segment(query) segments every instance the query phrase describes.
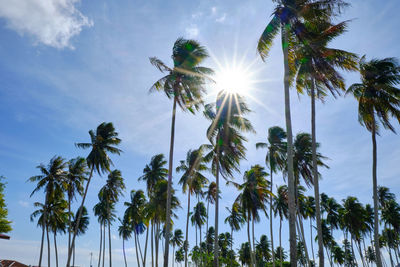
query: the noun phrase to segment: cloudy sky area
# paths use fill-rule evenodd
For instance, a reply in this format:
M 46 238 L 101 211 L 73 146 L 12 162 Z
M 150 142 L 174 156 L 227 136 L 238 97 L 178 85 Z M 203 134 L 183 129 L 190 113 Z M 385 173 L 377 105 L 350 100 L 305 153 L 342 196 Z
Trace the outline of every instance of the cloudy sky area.
M 24 0 L 14 1 L 0 0 L 0 126 L 0 175 L 7 177 L 6 200 L 13 225 L 12 241 L 0 241 L 0 258 L 13 258 L 28 264 L 36 264 L 39 256 L 39 243 L 41 232 L 29 219 L 35 201 L 44 201 L 43 194 L 28 198 L 35 185 L 25 182 L 29 177 L 38 174 L 37 165 L 48 162 L 55 154 L 69 159 L 78 156 L 86 156 L 87 152 L 75 148 L 74 143 L 88 141 L 88 131 L 104 121 L 113 122 L 122 139 L 123 155 L 113 158 L 116 168 L 121 169 L 127 185 L 126 200 L 131 189 L 144 189 L 144 184 L 137 181 L 146 163 L 157 153 L 168 153 L 172 103 L 162 94 L 148 94 L 148 88 L 162 75 L 148 62 L 148 57 L 157 56 L 169 64 L 172 46 L 177 37 L 195 38 L 208 48 L 213 57 L 204 64 L 216 68 L 218 62 L 228 65 L 237 64 L 250 65 L 256 83 L 249 93 L 254 97 L 246 99 L 253 111 L 249 117 L 258 133 L 249 135 L 247 160 L 242 163 L 242 171 L 257 163 L 264 164 L 265 151 L 255 151 L 255 142 L 265 141 L 268 126 L 284 125 L 282 54 L 278 40 L 265 64 L 256 55 L 257 40 L 268 22 L 273 9 L 272 2 L 263 0 L 241 1 L 237 0 L 171 1 L 126 0 L 114 1 L 60 0 Z M 322 170 L 321 190 L 339 201 L 349 195 L 357 196 L 363 203 L 372 202 L 371 155 L 371 139 L 369 133 L 357 122 L 357 107 L 354 98 L 327 99 L 326 103 L 317 105 L 317 138 L 321 145 L 321 152 L 329 158 L 330 170 Z M 400 4 L 399 0 L 352 0 L 352 5 L 339 20 L 353 19 L 348 32 L 331 45 L 369 57 L 400 57 L 399 46 Z M 400 197 L 399 171 L 400 153 L 400 138 L 389 132 L 383 132 L 378 139 L 379 184 L 387 186 Z M 176 131 L 175 163 L 184 158 L 187 151 L 206 142 L 205 132 L 208 123 L 200 114 L 195 116 L 178 111 Z M 90 252 L 98 253 L 99 226 L 92 214 L 89 232 L 77 240 L 77 263 L 81 266 L 89 266 Z M 308 97 L 297 96 L 292 90 L 292 114 L 294 133 L 310 130 L 310 102 Z M 104 184 L 105 178 L 96 176 L 91 186 L 86 204 L 90 211 L 97 200 L 98 189 Z M 231 186 L 222 189 L 221 221 L 226 217 L 225 206 L 231 205 L 237 193 Z M 117 238 L 117 224 L 113 228 L 113 243 L 115 266 L 122 266 L 122 241 Z M 176 227 L 184 229 L 186 197 L 179 193 L 182 205 Z M 59 238 L 61 264 L 65 264 L 66 238 Z M 135 261 L 133 241 L 128 244 L 128 260 L 133 266 Z M 268 233 L 266 220 L 257 225 L 257 233 Z M 346 74 L 348 84 L 359 80 L 357 74 Z M 237 234 L 236 247 L 246 239 L 244 231 Z M 207 103 L 215 100 L 215 88 L 210 88 Z M 288 246 L 285 224 L 283 246 Z M 118 205 L 118 215 L 123 216 L 123 205 Z M 221 231 L 229 231 L 228 227 L 221 222 Z M 236 181 L 241 181 L 241 174 L 236 174 Z M 281 177 L 276 177 L 277 183 L 283 183 Z

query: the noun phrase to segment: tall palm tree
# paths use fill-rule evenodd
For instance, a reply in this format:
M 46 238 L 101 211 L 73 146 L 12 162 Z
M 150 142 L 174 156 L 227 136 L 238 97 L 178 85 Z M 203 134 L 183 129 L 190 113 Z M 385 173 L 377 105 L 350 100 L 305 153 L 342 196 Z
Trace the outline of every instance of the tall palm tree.
M 183 242 L 183 233 L 181 229 L 176 229 L 173 234 L 173 235 L 171 239 L 171 243 L 173 247 L 173 257 L 172 266 L 174 266 L 174 261 L 176 260 L 175 253 L 175 247 L 178 246 L 178 247 L 182 246 Z
M 86 232 L 88 228 L 89 224 L 89 216 L 87 210 L 85 206 L 81 207 L 80 206 L 75 214 L 74 220 L 72 222 L 72 227 L 74 227 L 74 229 L 77 229 L 76 234 L 78 236 L 84 235 Z M 71 265 L 75 266 L 75 247 L 74 245 L 72 249 L 73 255 L 73 264 Z M 81 216 L 80 220 L 78 220 L 79 213 Z
M 125 240 L 127 240 L 132 237 L 132 232 L 133 230 L 128 218 L 124 216 L 123 220 L 119 219 L 120 223 L 120 225 L 118 228 L 118 232 L 121 239 L 122 237 L 123 245 L 123 252 L 125 267 L 127 267 L 126 255 L 125 250 Z M 140 262 L 137 255 L 137 266 L 141 267 L 140 266 Z M 136 253 L 137 254 L 137 250 Z
M 165 166 L 167 162 L 165 159 L 163 154 L 158 154 L 154 156 L 151 159 L 150 163 L 146 165 L 143 171 L 143 175 L 139 177 L 138 181 L 145 181 L 146 183 L 146 187 L 148 196 L 150 196 L 152 192 L 154 189 L 156 183 L 161 180 L 165 180 L 168 174 L 168 170 L 163 166 Z
M 273 13 L 273 17 L 262 34 L 259 40 L 257 50 L 263 60 L 266 59 L 272 46 L 273 39 L 281 32 L 282 48 L 284 60 L 284 83 L 285 105 L 285 114 L 287 138 L 287 159 L 288 181 L 289 213 L 290 258 L 292 262 L 296 262 L 296 249 L 295 202 L 295 189 L 293 169 L 293 140 L 290 106 L 290 86 L 296 72 L 295 60 L 295 47 L 298 43 L 297 39 L 303 40 L 305 32 L 304 20 L 310 20 L 317 17 L 321 20 L 328 20 L 334 12 L 339 12 L 345 4 L 342 0 L 319 0 L 315 1 L 305 0 L 275 0 L 277 5 Z M 321 245 L 320 250 L 320 267 L 324 267 L 323 254 L 323 249 Z
M 259 242 L 257 243 L 255 248 L 256 254 L 257 265 L 255 266 L 265 266 L 266 263 L 270 261 L 273 253 L 271 253 L 270 243 L 266 235 L 261 235 L 260 238 Z
M 42 189 L 45 191 L 45 201 L 44 203 L 45 207 L 42 207 L 43 217 L 42 223 L 44 228 L 48 229 L 48 223 L 47 212 L 49 211 L 49 207 L 50 203 L 62 193 L 62 187 L 63 183 L 66 173 L 65 169 L 67 165 L 65 161 L 62 157 L 58 156 L 54 156 L 50 161 L 48 165 L 41 164 L 36 167 L 40 170 L 41 174 L 36 176 L 31 177 L 27 180 L 31 182 L 36 182 L 37 184 L 30 196 L 31 196 Z M 39 262 L 39 266 L 41 266 L 43 250 L 43 246 L 44 236 L 42 231 L 42 240 L 40 252 Z M 50 255 L 48 255 L 48 263 L 50 266 Z
M 124 180 L 122 176 L 121 171 L 117 170 L 114 170 L 109 173 L 108 178 L 105 185 L 101 188 L 99 192 L 100 198 L 104 199 L 108 212 L 108 214 L 112 214 L 115 205 L 118 201 L 120 196 L 122 195 L 125 188 Z M 111 218 L 109 218 L 108 223 L 109 246 L 109 263 L 110 267 L 112 266 L 112 262 L 111 239 Z
M 312 221 L 315 220 L 315 216 L 316 212 L 315 207 L 315 201 L 314 197 L 310 196 L 309 196 L 305 199 L 304 203 L 304 207 L 305 217 L 309 219 L 310 225 L 310 241 L 312 254 L 313 258 L 313 262 L 315 263 L 314 249 L 313 246 L 314 241 L 313 238 L 313 228 Z
M 267 136 L 268 143 L 260 143 L 262 142 L 256 144 L 256 148 L 266 147 L 268 150 L 266 157 L 266 164 L 270 170 L 270 191 L 273 192 L 273 174 L 282 169 L 285 162 L 284 162 L 286 147 L 287 145 L 285 141 L 286 137 L 285 131 L 281 127 L 275 126 L 268 129 L 268 138 Z M 270 212 L 269 216 L 270 220 L 270 231 L 271 245 L 272 251 L 274 251 L 273 227 L 272 218 L 272 195 L 270 195 L 269 204 L 270 202 Z M 275 267 L 275 256 L 273 252 L 272 254 L 273 267 Z
M 375 251 L 379 252 L 379 232 L 378 197 L 377 174 L 377 152 L 376 135 L 379 134 L 379 123 L 385 128 L 395 132 L 395 130 L 389 119 L 392 117 L 400 121 L 400 89 L 396 87 L 400 82 L 400 66 L 395 58 L 375 59 L 367 61 L 365 55 L 360 59 L 359 66 L 361 77 L 361 83 L 355 83 L 348 88 L 347 93 L 352 94 L 358 102 L 358 117 L 359 121 L 367 130 L 371 132 L 373 149 L 373 157 L 372 176 L 373 180 L 374 218 L 374 237 Z M 376 253 L 376 262 L 378 267 L 382 267 L 382 262 L 380 253 Z
M 205 59 L 209 57 L 207 49 L 194 40 L 187 40 L 179 37 L 174 44 L 172 53 L 173 67 L 169 67 L 159 59 L 155 57 L 150 58 L 150 63 L 162 72 L 167 74 L 156 82 L 150 89 L 150 91 L 163 91 L 169 99 L 173 99 L 170 148 L 169 154 L 168 185 L 167 215 L 166 216 L 167 221 L 166 228 L 166 232 L 169 233 L 170 227 L 169 221 L 170 221 L 171 198 L 173 163 L 173 154 L 175 134 L 175 126 L 176 106 L 179 105 L 183 111 L 189 111 L 193 113 L 198 110 L 203 101 L 203 96 L 206 91 L 204 86 L 207 80 L 209 75 L 213 74 L 212 69 L 200 65 Z M 165 242 L 164 266 L 168 267 L 169 247 L 169 235 L 167 235 Z
M 187 152 L 186 159 L 180 161 L 180 165 L 176 169 L 177 172 L 184 172 L 178 183 L 182 186 L 182 192 L 188 194 L 186 226 L 185 243 L 188 243 L 188 231 L 190 208 L 190 198 L 192 194 L 197 194 L 201 193 L 200 189 L 205 186 L 208 181 L 208 179 L 201 173 L 208 169 L 204 161 L 202 148 L 195 150 L 190 150 Z M 187 267 L 188 262 L 187 259 L 188 249 L 188 245 L 185 248 L 185 267 Z
M 105 228 L 107 221 L 109 217 L 107 205 L 103 198 L 99 195 L 98 194 L 99 202 L 93 207 L 94 215 L 98 217 L 98 221 L 100 226 L 100 243 L 99 254 L 98 267 L 100 267 L 101 263 L 101 257 L 103 254 L 103 265 L 104 267 L 105 247 Z
M 114 127 L 112 123 L 103 122 L 97 127 L 96 131 L 91 130 L 89 131 L 90 139 L 90 143 L 77 143 L 76 146 L 83 149 L 91 149 L 86 159 L 87 164 L 90 170 L 88 181 L 87 181 L 81 204 L 80 206 L 83 207 L 87 194 L 90 182 L 92 178 L 94 170 L 100 175 L 106 172 L 110 172 L 110 166 L 113 165 L 112 161 L 109 157 L 108 153 L 115 154 L 119 155 L 122 151 L 117 147 L 121 141 L 118 137 L 118 133 L 116 132 Z M 71 255 L 72 248 L 75 244 L 75 240 L 78 229 L 74 229 L 74 233 L 72 238 L 71 245 L 69 248 L 67 263 L 67 267 L 70 267 Z M 77 220 L 79 226 L 79 220 L 82 215 L 78 214 Z
M 273 208 L 275 216 L 276 217 L 278 213 L 280 219 L 279 234 L 279 247 L 282 248 L 282 241 L 281 237 L 282 229 L 282 222 L 284 218 L 288 219 L 288 204 L 287 187 L 286 185 L 282 185 L 277 188 L 277 193 L 275 198 L 274 199 Z M 280 253 L 280 258 L 279 256 L 280 262 L 280 266 L 282 267 L 283 266 L 283 262 L 282 253 Z
M 209 214 L 209 203 L 214 204 L 216 200 L 216 194 L 217 196 L 216 187 L 216 183 L 214 182 L 210 182 L 208 186 L 206 191 L 203 194 L 207 202 L 207 216 L 206 225 L 206 229 L 208 232 L 209 224 L 208 226 Z
M 57 233 L 65 233 L 67 228 L 68 214 L 66 211 L 67 207 L 67 201 L 64 200 L 62 195 L 59 195 L 49 203 L 48 223 L 49 223 L 50 231 L 53 232 L 56 266 L 58 267 L 58 258 L 57 239 L 56 237 Z
M 207 136 L 212 145 L 204 146 L 211 150 L 205 157 L 207 161 L 211 161 L 212 165 L 211 169 L 216 178 L 215 224 L 215 235 L 218 236 L 219 208 L 219 175 L 225 178 L 232 177 L 234 171 L 239 171 L 239 164 L 240 160 L 245 158 L 245 153 L 246 149 L 243 143 L 248 140 L 242 134 L 242 132 L 250 132 L 254 131 L 250 122 L 244 116 L 250 111 L 243 99 L 237 94 L 222 91 L 218 93 L 216 104 L 206 104 L 204 114 L 212 122 L 207 131 Z M 214 267 L 219 266 L 218 245 L 218 241 L 215 237 L 214 244 Z
M 229 214 L 225 219 L 225 223 L 229 224 L 229 225 L 231 229 L 231 236 L 232 240 L 231 245 L 231 250 L 233 250 L 233 231 L 238 231 L 240 230 L 242 225 L 245 223 L 245 219 L 241 209 L 238 202 L 234 202 L 231 209 L 230 210 L 227 206 L 226 208 Z M 233 264 L 233 260 L 232 258 L 231 265 Z
M 86 179 L 88 174 L 86 160 L 81 157 L 74 158 L 76 159 L 71 159 L 68 163 L 68 171 L 65 178 L 65 184 L 68 200 L 68 213 L 69 211 L 68 220 L 68 249 L 71 244 L 71 235 L 72 231 L 71 222 L 72 218 L 71 217 L 71 204 L 72 200 L 76 198 L 77 193 L 82 197 L 84 189 L 83 184 Z
M 232 182 L 240 192 L 239 196 L 236 198 L 235 202 L 239 203 L 239 205 L 243 213 L 246 214 L 247 226 L 248 241 L 250 244 L 251 262 L 251 266 L 255 266 L 255 257 L 253 251 L 255 245 L 254 238 L 254 222 L 259 220 L 258 210 L 265 210 L 264 204 L 269 194 L 273 194 L 268 190 L 268 183 L 269 183 L 266 179 L 267 174 L 264 170 L 264 168 L 259 165 L 251 166 L 251 169 L 245 172 L 243 178 L 244 182 L 240 184 Z M 250 239 L 250 220 L 252 223 L 252 242 Z
M 246 243 L 242 243 L 240 248 L 239 251 L 239 261 L 243 264 L 241 265 L 246 264 L 247 266 L 251 266 L 251 256 L 250 243 L 248 242 L 244 242 Z
M 38 219 L 37 226 L 42 228 L 41 247 L 40 253 L 39 266 L 41 266 L 41 261 L 43 250 L 44 242 L 44 238 L 46 231 L 48 228 L 48 224 L 47 219 L 48 221 L 49 206 L 48 204 L 44 204 L 39 202 L 35 202 L 33 206 L 39 208 L 33 212 L 30 217 L 30 220 L 33 221 L 36 217 L 40 217 Z M 50 247 L 48 235 L 48 231 L 47 233 L 48 251 L 48 266 L 50 266 Z
M 197 245 L 197 228 L 199 228 L 200 239 L 199 237 L 200 243 L 201 241 L 201 229 L 204 224 L 205 224 L 206 220 L 206 209 L 203 202 L 198 202 L 194 208 L 192 214 L 191 219 L 192 225 L 194 225 L 196 229 L 196 247 Z

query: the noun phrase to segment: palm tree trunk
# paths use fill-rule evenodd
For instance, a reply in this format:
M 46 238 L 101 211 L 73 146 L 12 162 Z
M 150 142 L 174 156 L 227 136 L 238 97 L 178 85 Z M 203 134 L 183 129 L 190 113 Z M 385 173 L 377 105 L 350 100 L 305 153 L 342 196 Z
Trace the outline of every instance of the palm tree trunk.
M 94 166 L 92 166 L 88 180 L 86 186 L 84 194 L 82 200 L 79 210 L 77 220 L 74 231 L 71 244 L 68 250 L 69 250 L 68 252 L 67 267 L 70 267 L 71 256 L 72 248 L 75 244 L 75 239 L 77 234 L 78 226 L 79 226 L 82 215 L 84 203 L 86 198 L 90 182 L 92 178 L 94 169 Z
M 376 261 L 377 267 L 382 267 L 381 254 L 380 256 L 379 249 L 379 230 L 378 199 L 377 178 L 377 148 L 376 137 L 375 120 L 375 116 L 373 113 L 372 119 L 373 117 L 372 128 L 372 133 L 373 155 L 373 165 L 372 169 L 373 175 L 373 190 L 374 212 L 374 239 L 376 255 Z
M 231 251 L 233 251 L 233 228 L 231 228 L 231 240 L 232 238 L 231 243 Z M 231 266 L 233 266 L 233 257 L 231 257 Z
M 284 60 L 284 84 L 285 106 L 285 115 L 287 138 L 287 153 L 288 187 L 288 195 L 289 217 L 289 230 L 290 252 L 290 262 L 295 265 L 297 257 L 296 256 L 297 251 L 296 246 L 296 220 L 295 195 L 295 189 L 293 167 L 293 139 L 291 118 L 290 103 L 290 85 L 289 81 L 290 77 L 289 71 L 288 52 L 288 34 L 284 27 L 285 26 L 281 26 L 282 44 Z M 319 266 L 323 267 L 323 264 Z
M 391 265 L 391 267 L 394 267 L 394 262 L 392 256 L 391 250 L 389 246 L 388 245 L 387 249 L 389 253 Z
M 360 256 L 361 262 L 362 260 L 363 267 L 366 267 L 364 259 L 361 248 L 361 244 L 359 240 L 357 240 L 356 245 L 357 247 L 358 245 L 358 248 Z
M 149 231 L 149 227 L 147 227 L 146 234 L 145 247 L 144 252 L 144 256 L 142 260 L 143 260 L 143 266 L 145 267 L 146 265 L 147 250 L 148 240 Z
M 140 237 L 138 233 L 137 238 L 137 242 L 139 250 L 141 262 L 143 262 L 143 255 L 140 242 Z
M 315 259 L 313 245 L 313 236 L 312 231 L 313 233 L 312 224 L 312 220 L 310 216 L 310 234 L 311 240 L 310 238 L 311 248 L 312 254 L 314 265 L 315 263 Z
M 250 236 L 250 212 L 248 212 L 247 225 L 247 232 L 249 245 L 250 251 L 250 267 L 251 267 L 255 266 L 253 264 L 253 256 L 252 247 L 251 243 L 252 244 Z M 214 238 L 217 239 L 217 237 Z
M 215 229 L 214 248 L 214 264 L 213 262 L 214 267 L 219 267 L 219 252 L 218 235 L 218 231 L 219 211 L 219 155 L 219 146 L 218 142 L 217 143 L 217 152 L 216 177 L 216 192 L 215 211 Z M 217 141 L 218 141 L 219 137 L 219 135 L 217 135 Z
M 125 250 L 125 240 L 123 237 L 123 253 L 124 259 L 125 267 L 127 267 L 126 255 Z M 139 260 L 138 262 L 138 267 L 140 267 Z
M 100 243 L 99 254 L 98 267 L 100 267 L 101 263 L 101 259 L 102 245 L 102 237 L 103 239 L 102 234 L 102 223 L 100 223 Z
M 319 185 L 318 168 L 316 152 L 316 125 L 315 127 L 316 122 L 315 99 L 315 83 L 312 79 L 311 88 L 311 117 L 312 139 L 312 171 L 313 175 L 314 195 L 315 199 L 316 219 L 317 228 L 318 236 L 322 237 L 322 226 L 321 221 L 320 204 Z M 324 266 L 324 261 L 323 242 L 322 238 L 318 238 L 318 248 L 319 266 L 322 267 Z
M 105 265 L 105 247 L 106 235 L 105 231 L 106 227 L 106 223 L 104 221 L 103 226 L 103 254 L 102 267 L 106 266 Z
M 138 250 L 137 246 L 138 244 L 136 231 L 134 229 L 134 235 L 135 249 L 137 261 L 137 266 L 140 267 L 140 263 L 139 258 Z
M 54 240 L 55 254 L 56 263 L 56 267 L 58 267 L 58 252 L 57 247 L 56 236 L 56 232 L 54 232 Z
M 151 251 L 152 263 L 152 267 L 154 267 L 154 224 L 152 220 L 151 227 Z
M 75 255 L 76 257 L 75 250 L 75 245 L 73 248 L 73 266 L 75 267 Z
M 189 222 L 190 206 L 190 189 L 189 187 L 188 194 L 188 207 L 187 212 L 186 227 L 186 231 L 185 244 L 186 242 L 187 246 L 185 246 L 185 267 L 187 267 L 188 263 L 188 257 L 187 259 L 188 253 L 188 228 Z
M 71 245 L 71 197 L 69 193 L 68 196 L 68 249 Z M 69 249 L 68 252 L 69 254 Z M 68 256 L 69 258 L 69 255 Z
M 111 241 L 111 237 L 110 224 L 110 220 L 108 223 L 108 227 L 109 243 L 109 266 L 112 267 L 112 256 Z
M 254 217 L 253 215 L 252 224 L 252 246 L 254 250 L 253 257 L 253 265 L 257 264 L 256 263 L 255 254 L 255 242 L 254 227 Z
M 305 255 L 307 259 L 308 264 L 311 266 L 310 261 L 309 255 L 308 252 L 308 248 L 306 242 L 305 236 L 304 233 L 304 229 L 302 220 L 299 215 L 298 218 L 297 216 L 299 222 L 301 235 L 304 243 L 305 253 Z
M 168 181 L 167 198 L 166 223 L 165 224 L 166 233 L 167 233 L 165 240 L 164 265 L 164 267 L 168 267 L 169 247 L 169 238 L 170 228 L 171 198 L 172 181 L 173 163 L 173 154 L 174 148 L 175 126 L 176 108 L 177 100 L 177 96 L 174 97 L 172 116 L 171 127 L 171 138 L 170 142 L 169 161 Z
M 209 228 L 208 219 L 209 221 L 209 200 L 207 200 L 207 211 L 206 226 L 206 234 L 208 232 Z
M 174 267 L 174 263 L 175 251 L 175 245 L 173 245 L 173 249 L 172 260 L 172 267 Z
M 42 258 L 43 252 L 44 240 L 45 230 L 45 226 L 42 226 L 42 231 L 41 244 L 40 253 L 39 262 L 38 266 L 41 267 Z
M 273 233 L 272 210 L 272 195 L 270 195 L 270 211 L 269 209 L 270 230 L 271 248 L 272 252 L 275 252 L 274 251 L 274 242 Z M 272 165 L 270 161 L 270 190 L 271 194 L 273 190 L 273 174 Z M 275 257 L 274 253 L 272 253 L 272 267 L 275 267 Z
M 158 266 L 159 250 L 159 230 L 158 221 L 156 224 L 155 242 L 155 260 L 156 266 Z
M 195 225 L 195 234 L 196 248 L 198 245 L 198 240 L 197 235 L 198 237 L 197 230 L 197 225 Z
M 280 217 L 280 221 L 279 234 L 279 243 L 280 249 L 282 249 L 281 237 L 282 227 L 282 217 Z M 280 267 L 284 266 L 283 265 L 283 257 L 282 252 L 281 250 L 280 256 Z
M 49 236 L 48 225 L 46 225 L 46 234 L 47 238 L 48 252 L 48 256 L 47 254 L 48 258 L 48 266 L 52 266 L 50 264 L 50 241 Z
M 309 261 L 307 255 L 307 253 L 305 249 L 306 245 L 305 244 L 303 235 L 302 235 L 298 220 L 296 218 L 296 222 L 297 230 L 300 234 L 299 237 L 301 242 L 303 243 L 306 260 L 305 266 L 308 266 L 309 265 Z M 299 217 L 297 216 L 296 216 L 297 218 Z

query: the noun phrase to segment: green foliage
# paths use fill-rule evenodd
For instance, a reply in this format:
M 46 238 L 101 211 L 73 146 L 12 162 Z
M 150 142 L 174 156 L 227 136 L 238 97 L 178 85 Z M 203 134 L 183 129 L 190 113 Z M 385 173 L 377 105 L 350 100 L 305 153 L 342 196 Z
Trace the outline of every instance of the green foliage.
M 8 217 L 8 210 L 5 201 L 5 196 L 4 192 L 5 188 L 5 182 L 3 182 L 1 181 L 5 179 L 3 176 L 0 176 L 0 233 L 7 233 L 11 231 L 12 231 L 11 222 L 12 224 L 12 222 L 8 220 L 7 215 Z

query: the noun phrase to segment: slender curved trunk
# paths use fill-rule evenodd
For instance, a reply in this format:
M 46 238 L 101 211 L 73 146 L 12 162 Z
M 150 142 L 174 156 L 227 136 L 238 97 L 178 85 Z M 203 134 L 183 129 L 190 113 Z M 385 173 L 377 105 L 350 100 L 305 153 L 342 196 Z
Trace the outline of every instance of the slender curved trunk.
M 100 267 L 101 263 L 101 259 L 102 245 L 102 237 L 103 239 L 102 232 L 102 225 L 100 222 L 100 241 L 99 256 L 98 263 L 98 267 Z
M 68 252 L 67 267 L 70 267 L 71 255 L 72 249 L 74 246 L 78 228 L 82 215 L 84 203 L 86 198 L 90 182 L 92 178 L 94 169 L 94 165 L 93 167 L 92 165 L 90 173 L 86 186 L 84 194 L 82 200 L 79 210 L 77 220 L 77 222 L 75 226 L 73 235 L 70 247 L 68 248 Z
M 305 257 L 306 255 L 308 265 L 311 266 L 310 261 L 309 255 L 308 253 L 308 249 L 304 233 L 304 229 L 302 220 L 299 215 L 298 218 L 298 219 L 300 227 L 300 232 L 304 243 L 305 253 Z
M 41 245 L 40 251 L 39 262 L 38 266 L 41 267 L 42 257 L 43 253 L 44 241 L 45 230 L 45 226 L 42 226 L 42 230 Z
M 357 240 L 356 245 L 358 248 L 361 261 L 362 261 L 363 267 L 366 267 L 364 259 L 361 248 L 361 244 L 359 240 Z
M 219 172 L 220 168 L 219 163 L 219 146 L 218 142 L 217 143 L 217 153 L 216 158 L 217 156 L 216 173 L 216 192 L 215 211 L 215 229 L 214 248 L 214 259 L 213 266 L 215 267 L 219 267 L 219 251 L 218 236 L 218 232 L 219 212 Z M 217 141 L 218 141 L 219 137 L 219 133 L 217 136 Z
M 47 254 L 48 258 L 48 266 L 52 266 L 50 264 L 50 257 L 51 259 L 50 255 L 51 257 L 50 252 L 50 241 L 48 227 L 46 224 L 46 232 L 47 240 L 48 252 L 48 256 Z
M 108 227 L 109 243 L 109 266 L 112 267 L 112 256 L 111 241 L 111 237 L 110 224 L 110 220 L 108 223 Z
M 196 248 L 198 245 L 198 237 L 197 239 L 198 236 L 197 231 L 197 227 L 195 224 L 195 234 Z
M 310 234 L 311 240 L 310 238 L 311 248 L 312 254 L 314 265 L 315 263 L 315 259 L 313 245 L 313 236 L 312 231 L 313 233 L 312 224 L 312 220 L 310 216 Z
M 273 224 L 272 220 L 273 216 L 272 211 L 272 195 L 270 195 L 270 208 L 269 212 L 270 228 L 271 249 L 273 253 L 272 254 L 272 267 L 275 267 L 275 262 L 274 247 L 273 228 Z M 271 194 L 273 190 L 273 176 L 272 165 L 270 161 L 270 190 Z
M 151 227 L 151 251 L 152 263 L 152 267 L 154 267 L 154 224 L 152 220 Z
M 391 267 L 394 267 L 395 266 L 394 263 L 392 256 L 391 250 L 390 247 L 387 247 L 387 249 L 389 253 L 391 265 Z
M 252 246 L 254 250 L 254 253 L 252 254 L 253 256 L 253 265 L 254 267 L 256 263 L 255 254 L 255 242 L 254 227 L 254 217 L 253 215 L 252 224 Z
M 319 183 L 318 172 L 318 168 L 316 152 L 316 122 L 315 99 L 315 82 L 316 81 L 312 80 L 311 87 L 311 117 L 312 139 L 312 171 L 313 175 L 314 195 L 315 199 L 316 219 L 317 228 L 318 236 L 322 236 L 322 228 L 321 219 L 320 204 Z M 319 266 L 322 267 L 324 266 L 324 259 L 323 242 L 322 238 L 318 238 L 318 248 Z
M 125 267 L 127 267 L 126 255 L 125 250 L 125 240 L 123 237 L 123 253 L 124 259 Z M 138 267 L 140 267 L 139 260 L 138 262 Z
M 171 263 L 172 267 L 174 267 L 174 263 L 175 251 L 175 245 L 173 245 L 173 249 L 172 260 L 172 265 Z
M 136 231 L 134 229 L 134 238 L 135 246 L 135 250 L 137 261 L 137 266 L 140 267 L 140 263 L 138 251 L 138 247 L 137 249 L 138 244 Z
M 177 96 L 174 97 L 172 116 L 171 127 L 171 138 L 170 142 L 169 161 L 168 181 L 167 198 L 166 223 L 165 224 L 166 234 L 165 242 L 164 263 L 164 267 L 168 267 L 169 259 L 168 261 L 169 253 L 169 240 L 170 226 L 171 200 L 172 181 L 173 163 L 174 140 L 175 134 L 175 122 L 176 112 Z
M 280 217 L 280 221 L 279 234 L 279 244 L 281 250 L 282 248 L 281 238 L 282 226 L 282 217 Z M 280 267 L 284 266 L 283 265 L 283 258 L 282 251 L 280 251 Z
M 300 241 L 303 243 L 304 253 L 305 253 L 306 261 L 305 266 L 309 266 L 309 260 L 307 256 L 307 253 L 305 248 L 306 246 L 305 244 L 303 235 L 302 235 L 298 220 L 296 218 L 296 222 L 297 230 L 298 231 L 300 235 L 299 236 Z M 296 216 L 297 218 L 299 217 L 297 216 Z
M 73 266 L 75 267 L 75 259 L 76 253 L 75 255 L 76 250 L 75 252 L 75 247 L 74 245 L 72 252 L 73 250 Z
M 206 226 L 206 234 L 208 232 L 209 228 L 208 219 L 209 221 L 209 200 L 207 200 L 207 211 Z
M 377 148 L 376 137 L 375 120 L 375 116 L 373 113 L 372 119 L 373 117 L 372 128 L 372 133 L 373 155 L 373 165 L 372 169 L 373 175 L 373 190 L 374 212 L 374 240 L 376 255 L 376 263 L 377 267 L 382 267 L 381 255 L 378 252 L 380 251 L 379 244 L 379 228 L 378 199 L 377 178 Z
M 71 245 L 71 197 L 70 195 L 72 194 L 68 194 L 68 249 Z M 68 255 L 67 255 L 68 257 L 70 256 Z M 68 252 L 69 254 L 69 249 Z
M 231 243 L 231 251 L 233 251 L 233 228 L 231 228 L 231 240 L 232 238 Z M 231 257 L 231 266 L 233 266 L 233 257 Z
M 148 240 L 149 231 L 149 227 L 147 227 L 146 234 L 145 247 L 144 252 L 144 256 L 142 260 L 143 260 L 143 266 L 145 267 L 146 265 L 147 250 Z
M 248 212 L 247 223 L 247 232 L 249 245 L 250 251 L 250 267 L 251 267 L 255 266 L 253 264 L 253 257 L 252 244 L 250 234 L 250 212 Z
M 155 260 L 156 266 L 158 266 L 159 256 L 159 224 L 158 222 L 154 225 L 156 226 L 155 241 Z
M 58 252 L 57 247 L 56 236 L 56 232 L 54 232 L 54 240 L 55 254 L 56 263 L 56 267 L 58 267 Z
M 185 246 L 185 267 L 187 267 L 188 263 L 188 257 L 187 259 L 188 253 L 188 228 L 189 222 L 190 206 L 190 188 L 188 191 L 188 207 L 187 212 L 186 225 L 186 229 L 185 244 L 186 242 L 187 246 Z
M 137 235 L 137 242 L 139 250 L 140 258 L 140 259 L 143 264 L 143 255 L 140 242 L 140 237 L 138 233 Z M 144 264 L 143 265 L 144 267 Z
M 106 223 L 104 221 L 103 226 L 103 252 L 102 267 L 106 266 L 105 265 L 105 248 L 106 242 L 105 244 L 106 239 L 106 235 L 105 231 L 106 227 Z
M 288 52 L 288 42 L 289 38 L 287 31 L 284 29 L 285 25 L 282 25 L 281 28 L 282 42 L 282 46 L 284 59 L 284 87 L 285 109 L 285 115 L 287 138 L 287 153 L 288 187 L 288 195 L 289 217 L 289 231 L 290 253 L 290 261 L 292 266 L 296 266 L 297 257 L 296 255 L 297 251 L 296 244 L 296 220 L 295 195 L 295 189 L 293 167 L 293 139 L 291 118 L 290 103 L 290 85 L 289 81 L 290 77 L 289 71 Z M 320 267 L 324 267 L 321 264 Z

